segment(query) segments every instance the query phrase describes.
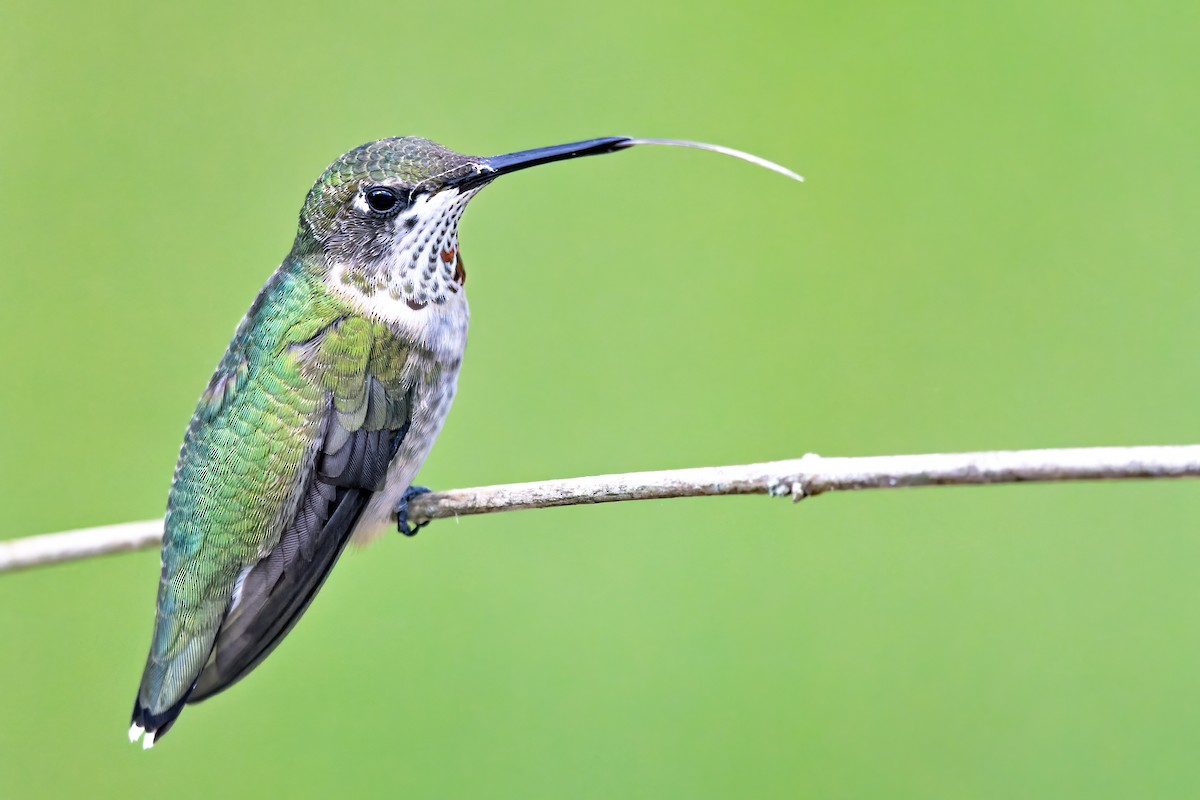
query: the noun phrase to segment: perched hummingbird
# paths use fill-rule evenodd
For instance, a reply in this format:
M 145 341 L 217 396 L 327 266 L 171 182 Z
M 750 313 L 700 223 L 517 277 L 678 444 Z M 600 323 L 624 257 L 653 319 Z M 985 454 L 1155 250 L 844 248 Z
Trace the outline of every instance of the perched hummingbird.
M 279 644 L 308 606 L 350 538 L 365 541 L 394 523 L 411 535 L 404 509 L 412 481 L 442 426 L 454 396 L 467 336 L 466 274 L 456 230 L 468 200 L 495 178 L 524 168 L 571 158 L 609 153 L 638 144 L 674 144 L 733 154 L 798 179 L 798 175 L 749 154 L 690 142 L 609 137 L 491 157 L 464 156 L 425 139 L 408 137 L 378 140 L 349 151 L 331 164 L 306 196 L 293 248 L 253 301 L 201 397 L 186 432 L 168 498 L 154 630 L 150 650 L 133 709 L 130 739 L 148 748 L 168 731 L 186 703 L 207 699 L 244 677 Z

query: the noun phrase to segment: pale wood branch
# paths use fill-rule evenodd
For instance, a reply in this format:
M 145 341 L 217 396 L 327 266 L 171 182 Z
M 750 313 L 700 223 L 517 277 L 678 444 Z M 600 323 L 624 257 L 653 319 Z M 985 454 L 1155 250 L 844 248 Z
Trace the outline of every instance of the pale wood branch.
M 831 491 L 947 485 L 1151 478 L 1200 477 L 1200 445 L 1111 447 L 860 457 L 822 457 L 810 454 L 798 459 L 743 465 L 629 473 L 451 490 L 419 496 L 411 502 L 410 520 L 427 520 L 526 509 L 635 500 L 721 495 L 762 494 L 791 497 L 794 501 Z M 82 559 L 93 556 L 150 547 L 161 540 L 162 519 L 33 536 L 0 542 L 0 572 Z

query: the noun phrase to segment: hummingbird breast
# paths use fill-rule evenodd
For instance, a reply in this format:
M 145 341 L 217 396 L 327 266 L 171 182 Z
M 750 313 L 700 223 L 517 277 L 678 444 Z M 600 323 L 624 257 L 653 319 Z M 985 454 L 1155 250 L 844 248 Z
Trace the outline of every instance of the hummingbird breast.
M 354 530 L 353 539 L 357 544 L 368 541 L 390 528 L 401 498 L 427 456 L 446 419 L 456 391 L 457 380 L 467 340 L 469 309 L 464 289 L 465 277 L 454 224 L 433 226 L 432 232 L 416 233 L 404 246 L 398 246 L 392 258 L 376 266 L 373 280 L 363 281 L 364 270 L 351 262 L 332 269 L 326 279 L 329 290 L 360 313 L 385 325 L 400 346 L 410 353 L 405 371 L 411 387 L 413 408 L 410 426 L 398 451 L 390 465 L 384 487 L 373 495 Z
M 354 530 L 354 542 L 367 542 L 390 527 L 401 498 L 428 454 L 448 414 L 454 395 L 467 337 L 469 310 L 465 292 L 466 273 L 459 247 L 457 226 L 465 207 L 478 190 L 452 191 L 420 196 L 409 209 L 397 218 L 381 248 L 330 252 L 333 265 L 325 278 L 328 290 L 364 315 L 387 324 L 401 345 L 412 351 L 413 420 L 397 455 L 390 464 L 384 488 L 374 494 Z
M 412 387 L 413 407 L 410 425 L 398 451 L 388 468 L 384 486 L 372 496 L 353 532 L 353 541 L 361 545 L 386 532 L 395 522 L 395 514 L 402 497 L 426 458 L 448 415 L 456 390 L 466 332 L 465 319 L 461 331 L 446 331 L 433 337 L 441 340 L 440 352 L 430 349 L 427 356 L 417 356 L 413 365 L 414 379 Z M 463 342 L 454 353 L 450 339 L 456 339 Z

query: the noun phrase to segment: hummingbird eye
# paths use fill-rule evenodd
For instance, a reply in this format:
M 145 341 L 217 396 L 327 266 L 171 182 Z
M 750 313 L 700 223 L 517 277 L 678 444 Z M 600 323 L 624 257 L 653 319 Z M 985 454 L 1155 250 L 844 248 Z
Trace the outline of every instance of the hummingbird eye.
M 366 202 L 373 211 L 386 214 L 398 211 L 401 203 L 398 193 L 392 188 L 380 186 L 376 186 L 368 189 L 365 193 Z

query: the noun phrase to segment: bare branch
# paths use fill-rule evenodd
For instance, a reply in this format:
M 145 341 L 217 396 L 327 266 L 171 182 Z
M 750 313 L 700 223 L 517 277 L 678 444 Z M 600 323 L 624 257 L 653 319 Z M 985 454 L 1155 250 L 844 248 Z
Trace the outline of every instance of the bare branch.
M 829 491 L 949 485 L 1148 478 L 1200 477 L 1200 445 L 1058 449 L 864 457 L 821 457 L 811 453 L 799 459 L 745 465 L 642 472 L 452 490 L 423 495 L 411 500 L 409 516 L 413 520 L 436 519 L 526 509 L 635 500 L 721 495 L 762 494 L 791 497 L 795 501 Z M 0 543 L 0 572 L 149 547 L 161 539 L 162 519 L 27 537 Z

